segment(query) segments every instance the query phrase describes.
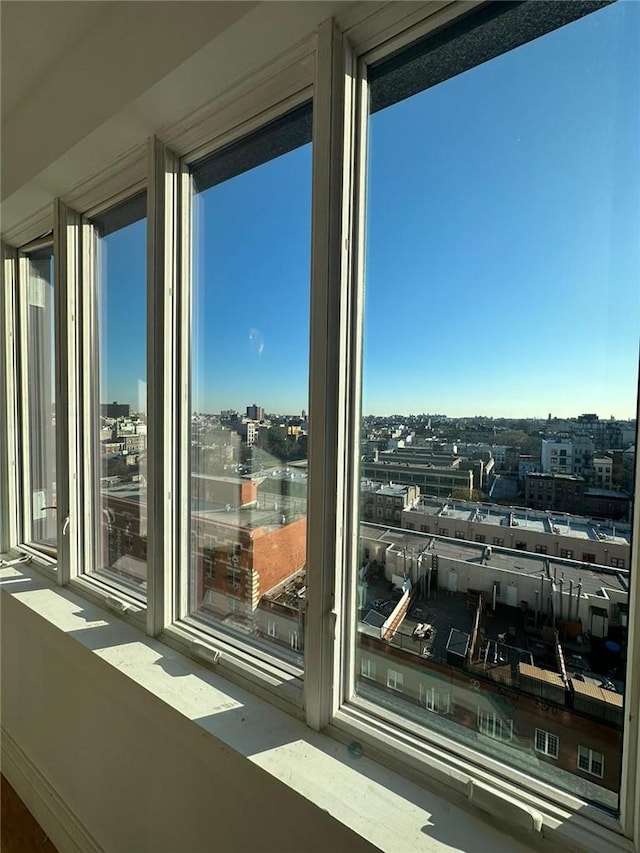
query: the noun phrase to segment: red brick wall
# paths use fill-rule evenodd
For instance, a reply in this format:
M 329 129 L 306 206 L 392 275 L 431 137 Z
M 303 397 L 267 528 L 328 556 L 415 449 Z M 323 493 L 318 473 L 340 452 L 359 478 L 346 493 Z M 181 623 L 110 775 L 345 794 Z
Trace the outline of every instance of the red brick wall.
M 259 582 L 258 593 L 260 597 L 267 591 L 299 569 L 303 567 L 306 561 L 306 516 L 261 536 L 257 536 L 253 541 L 253 569 L 259 573 Z

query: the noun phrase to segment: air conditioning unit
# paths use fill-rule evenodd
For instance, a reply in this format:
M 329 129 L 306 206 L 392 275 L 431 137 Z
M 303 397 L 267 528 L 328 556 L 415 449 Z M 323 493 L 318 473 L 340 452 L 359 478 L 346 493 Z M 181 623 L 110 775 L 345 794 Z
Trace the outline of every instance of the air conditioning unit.
M 232 564 L 237 565 L 239 561 L 239 559 L 238 555 L 235 554 L 231 556 L 231 560 Z

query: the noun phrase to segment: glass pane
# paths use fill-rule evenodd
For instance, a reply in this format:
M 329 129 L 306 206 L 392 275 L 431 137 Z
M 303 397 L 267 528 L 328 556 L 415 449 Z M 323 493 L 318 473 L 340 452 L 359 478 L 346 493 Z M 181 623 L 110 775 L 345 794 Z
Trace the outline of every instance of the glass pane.
M 27 485 L 28 521 L 25 537 L 32 544 L 54 550 L 57 546 L 55 404 L 55 355 L 53 255 L 51 247 L 29 254 L 26 258 L 26 291 L 24 297 L 26 316 L 26 348 L 25 381 L 27 397 L 27 408 L 25 412 L 28 439 L 26 443 L 28 481 Z
M 498 42 L 474 31 L 471 19 L 448 36 L 466 41 L 449 50 L 445 34 L 374 71 L 371 80 L 362 420 L 357 693 L 387 713 L 424 725 L 552 784 L 613 809 L 618 808 L 626 660 L 640 302 L 640 64 L 640 5 L 617 2 L 495 57 L 481 50 Z M 552 7 L 573 8 L 576 4 L 537 4 L 543 16 Z M 428 699 L 435 694 L 450 696 L 447 704 Z
M 97 484 L 97 564 L 101 573 L 139 592 L 146 590 L 147 563 L 146 467 L 147 411 L 146 354 L 147 341 L 146 268 L 146 194 L 140 194 L 94 221 L 98 234 L 98 282 L 99 410 L 97 418 L 100 466 L 100 478 Z
M 311 178 L 311 106 L 300 109 L 194 166 L 195 276 L 193 285 L 191 371 L 191 483 L 189 609 L 205 627 L 225 632 L 300 666 L 304 652 L 307 477 L 307 431 Z

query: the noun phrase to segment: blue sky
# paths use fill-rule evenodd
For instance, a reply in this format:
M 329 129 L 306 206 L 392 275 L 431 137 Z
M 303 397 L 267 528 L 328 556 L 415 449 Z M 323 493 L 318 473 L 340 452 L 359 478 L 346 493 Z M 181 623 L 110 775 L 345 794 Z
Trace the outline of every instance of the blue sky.
M 640 304 L 640 4 L 625 0 L 374 115 L 370 126 L 367 223 L 364 413 L 443 412 L 451 415 L 568 416 L 586 411 L 626 418 L 635 415 Z M 311 146 L 306 146 L 201 193 L 198 213 L 194 315 L 194 410 L 244 409 L 254 401 L 271 411 L 296 412 L 307 407 L 311 182 Z M 140 334 L 144 305 L 144 224 L 139 223 L 110 238 L 109 278 L 117 276 L 122 292 L 107 317 L 119 340 L 108 356 L 108 398 L 129 402 L 144 371 L 144 336 Z

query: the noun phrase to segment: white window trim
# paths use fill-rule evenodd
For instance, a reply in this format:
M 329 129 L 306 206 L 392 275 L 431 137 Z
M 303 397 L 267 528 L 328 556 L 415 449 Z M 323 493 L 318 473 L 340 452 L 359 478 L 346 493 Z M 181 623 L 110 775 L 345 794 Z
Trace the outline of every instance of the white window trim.
M 579 771 L 595 776 L 602 779 L 604 775 L 604 764 L 605 756 L 598 752 L 587 747 L 582 746 L 578 746 L 577 755 L 577 767 Z M 589 767 L 586 769 L 580 765 L 581 751 L 582 750 L 588 751 L 588 759 Z M 600 759 L 599 763 L 601 764 L 602 772 L 600 773 L 595 772 L 592 768 L 594 755 L 598 755 Z
M 559 753 L 559 736 L 548 731 L 536 728 L 534 736 L 534 747 L 535 751 L 557 760 Z M 540 748 L 538 745 L 538 736 L 539 732 L 544 738 L 544 748 Z M 550 750 L 549 747 L 550 743 L 555 743 L 555 752 Z
M 387 674 L 387 687 L 399 693 L 404 693 L 404 677 L 402 672 L 388 667 Z

